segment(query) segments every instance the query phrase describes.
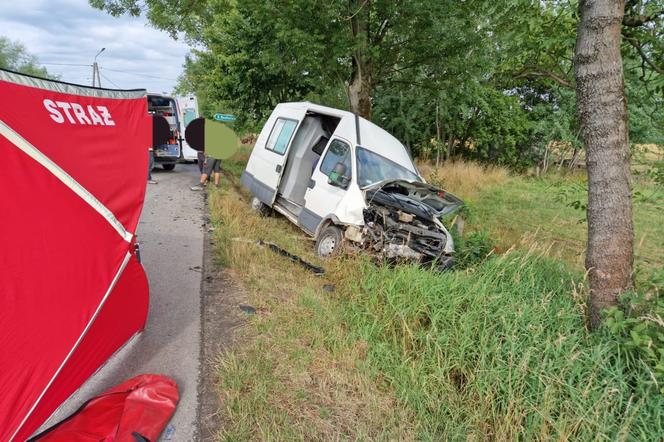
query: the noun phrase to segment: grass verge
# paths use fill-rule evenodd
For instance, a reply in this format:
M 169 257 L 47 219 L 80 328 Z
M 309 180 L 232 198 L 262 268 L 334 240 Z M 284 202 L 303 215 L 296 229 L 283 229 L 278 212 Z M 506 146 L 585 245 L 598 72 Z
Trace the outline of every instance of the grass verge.
M 247 201 L 228 180 L 222 190 L 211 194 L 210 201 L 217 248 L 221 260 L 243 283 L 257 312 L 243 331 L 245 344 L 220 356 L 218 363 L 218 382 L 225 407 L 220 440 L 333 440 L 341 438 L 372 440 L 413 440 L 414 436 L 410 415 L 406 408 L 399 405 L 390 388 L 376 379 L 365 369 L 366 346 L 349 336 L 343 324 L 342 309 L 334 295 L 322 288 L 331 281 L 317 277 L 266 248 L 257 246 L 255 240 L 260 239 L 274 242 L 312 262 L 317 262 L 311 254 L 312 243 L 282 218 L 260 218 L 249 210 Z
M 282 217 L 260 218 L 249 210 L 247 197 L 237 186 L 237 174 L 230 174 L 221 191 L 213 192 L 210 198 L 218 252 L 223 261 L 244 283 L 258 312 L 245 328 L 246 344 L 219 356 L 219 390 L 224 400 L 222 440 L 335 440 L 339 439 L 382 440 L 504 440 L 508 439 L 569 440 L 660 440 L 664 435 L 664 396 L 658 393 L 646 367 L 625 360 L 614 342 L 601 334 L 591 335 L 585 330 L 581 281 L 559 261 L 548 258 L 548 251 L 535 248 L 491 257 L 467 269 L 441 273 L 405 266 L 378 266 L 361 257 L 347 257 L 323 263 L 328 272 L 323 280 L 255 243 L 257 239 L 270 240 L 312 262 L 322 264 L 312 256 L 312 242 Z M 334 292 L 325 291 L 325 284 L 334 284 Z

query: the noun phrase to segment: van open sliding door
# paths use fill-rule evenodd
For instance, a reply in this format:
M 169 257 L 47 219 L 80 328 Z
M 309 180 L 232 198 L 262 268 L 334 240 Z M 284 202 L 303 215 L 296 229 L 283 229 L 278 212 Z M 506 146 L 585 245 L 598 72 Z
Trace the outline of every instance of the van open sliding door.
M 299 107 L 295 108 L 287 105 L 279 105 L 269 118 L 258 139 L 242 179 L 243 184 L 248 187 L 259 200 L 270 206 L 274 203 L 288 156 L 289 150 L 297 130 L 306 115 L 306 109 Z

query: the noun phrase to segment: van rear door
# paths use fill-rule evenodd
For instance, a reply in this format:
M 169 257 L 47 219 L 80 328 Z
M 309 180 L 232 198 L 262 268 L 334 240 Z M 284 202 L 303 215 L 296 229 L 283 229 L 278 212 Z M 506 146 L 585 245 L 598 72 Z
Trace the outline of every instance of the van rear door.
M 288 153 L 298 127 L 305 117 L 307 109 L 282 106 L 278 106 L 272 114 L 261 132 L 251 156 L 246 171 L 251 174 L 251 192 L 264 203 L 271 206 L 276 198 L 277 191 L 285 166 L 288 157 Z
M 180 121 L 180 140 L 182 148 L 182 156 L 185 160 L 190 161 L 196 160 L 198 157 L 198 152 L 190 147 L 184 137 L 186 128 L 191 121 L 199 117 L 196 97 L 192 96 L 188 96 L 184 97 L 179 97 L 176 99 L 178 104 Z
M 179 124 L 178 107 L 175 100 L 170 97 L 158 95 L 147 95 L 148 107 L 148 112 L 153 115 L 159 115 L 164 117 L 168 123 L 170 128 L 170 133 L 168 141 L 166 143 L 156 147 L 154 151 L 156 161 L 167 163 L 175 163 L 180 159 L 181 151 L 178 128 Z

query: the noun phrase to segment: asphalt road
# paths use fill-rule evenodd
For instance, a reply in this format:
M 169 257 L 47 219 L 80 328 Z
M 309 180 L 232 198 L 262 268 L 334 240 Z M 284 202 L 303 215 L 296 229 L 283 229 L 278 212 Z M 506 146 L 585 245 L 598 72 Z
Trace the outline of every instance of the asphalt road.
M 149 185 L 137 234 L 141 245 L 141 258 L 150 282 L 150 312 L 145 330 L 119 351 L 73 395 L 56 412 L 42 428 L 46 428 L 70 415 L 88 399 L 129 378 L 143 373 L 160 373 L 175 378 L 180 388 L 180 401 L 170 424 L 174 427 L 162 435 L 162 440 L 191 441 L 196 439 L 197 415 L 197 388 L 200 366 L 200 308 L 201 270 L 203 258 L 203 197 L 200 192 L 193 192 L 188 188 L 197 182 L 198 170 L 196 165 L 178 165 L 173 172 L 165 172 L 157 165 L 152 177 L 160 183 Z

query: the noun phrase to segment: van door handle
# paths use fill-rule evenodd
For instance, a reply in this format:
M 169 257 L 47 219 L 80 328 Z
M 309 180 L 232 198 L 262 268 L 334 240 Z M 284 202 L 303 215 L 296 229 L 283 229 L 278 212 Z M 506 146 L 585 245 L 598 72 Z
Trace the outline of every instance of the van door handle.
M 282 169 L 282 165 L 278 164 L 276 167 L 276 172 L 279 173 L 280 173 Z
M 316 182 L 312 179 L 310 179 L 308 184 L 308 188 L 311 189 L 313 189 L 315 186 Z

